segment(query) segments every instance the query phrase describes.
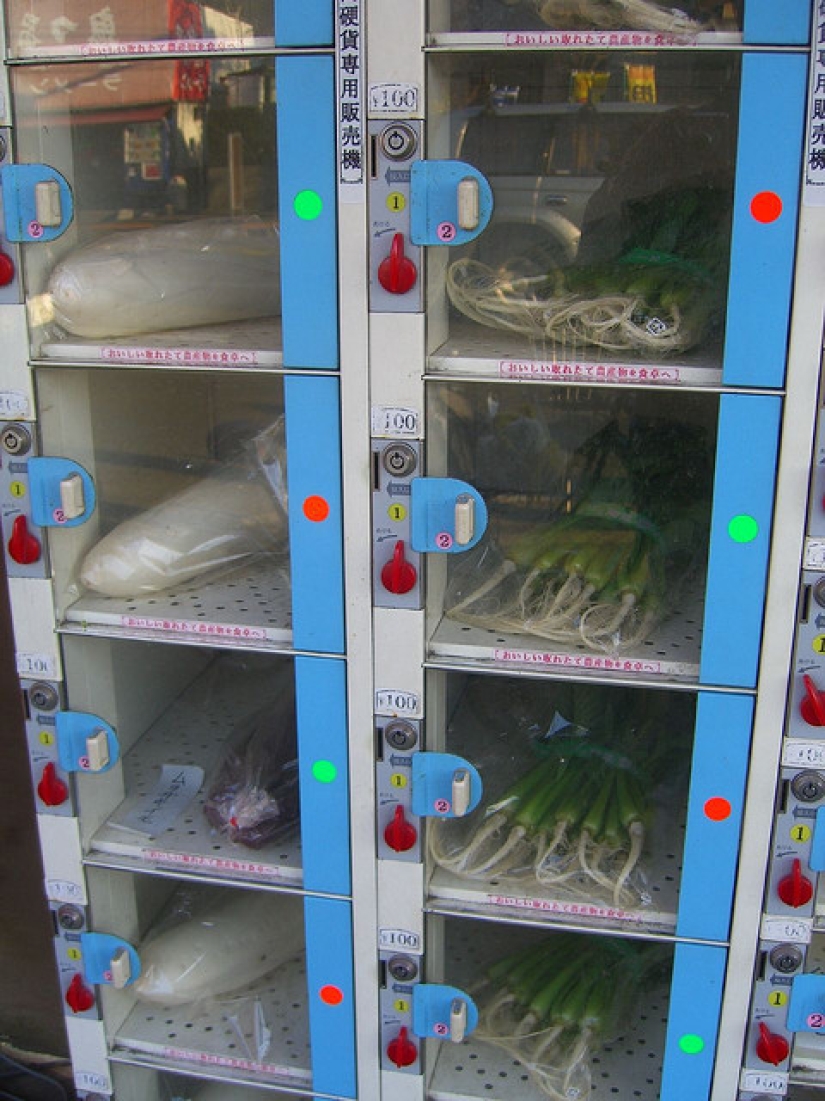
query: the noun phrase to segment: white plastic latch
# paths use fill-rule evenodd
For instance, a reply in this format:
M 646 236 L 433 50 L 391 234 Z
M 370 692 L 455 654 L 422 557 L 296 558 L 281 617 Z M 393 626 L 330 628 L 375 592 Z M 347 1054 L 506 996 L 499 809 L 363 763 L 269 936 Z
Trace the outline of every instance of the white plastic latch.
M 456 498 L 454 527 L 455 533 L 455 542 L 460 546 L 466 546 L 473 540 L 475 532 L 475 499 L 469 494 L 461 494 Z
M 457 769 L 453 775 L 451 788 L 452 804 L 452 809 L 454 817 L 462 817 L 466 815 L 469 809 L 471 797 L 471 780 L 469 771 L 465 769 Z
M 85 499 L 83 481 L 80 474 L 73 473 L 60 482 L 60 494 L 61 510 L 67 520 L 75 519 L 83 514 L 85 510 Z
M 89 770 L 95 772 L 103 770 L 110 763 L 110 751 L 107 730 L 99 729 L 86 738 L 86 753 L 89 763 Z
M 462 999 L 457 997 L 452 1000 L 450 1008 L 450 1040 L 454 1043 L 461 1043 L 465 1039 L 467 1024 L 467 1003 Z
M 478 180 L 472 177 L 465 177 L 458 183 L 457 192 L 458 223 L 461 230 L 474 231 L 480 224 L 480 192 Z
M 36 182 L 34 189 L 35 211 L 36 219 L 42 227 L 59 227 L 63 221 L 62 207 L 59 184 L 55 179 Z
M 118 989 L 122 989 L 127 985 L 131 978 L 131 961 L 129 953 L 125 947 L 121 947 L 116 950 L 113 955 L 110 962 L 110 968 L 112 977 L 111 981 L 111 985 Z

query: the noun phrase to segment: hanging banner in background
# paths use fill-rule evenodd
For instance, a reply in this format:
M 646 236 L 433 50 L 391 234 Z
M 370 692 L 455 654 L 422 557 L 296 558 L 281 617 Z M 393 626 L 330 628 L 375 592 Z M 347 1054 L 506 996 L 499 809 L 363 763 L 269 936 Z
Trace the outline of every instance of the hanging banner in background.
M 209 62 L 201 59 L 188 59 L 176 61 L 173 80 L 172 97 L 176 102 L 203 102 L 207 100 L 209 91 Z M 171 39 L 193 39 L 198 40 L 203 37 L 203 29 L 200 5 L 192 0 L 169 0 L 168 15 L 168 32 Z

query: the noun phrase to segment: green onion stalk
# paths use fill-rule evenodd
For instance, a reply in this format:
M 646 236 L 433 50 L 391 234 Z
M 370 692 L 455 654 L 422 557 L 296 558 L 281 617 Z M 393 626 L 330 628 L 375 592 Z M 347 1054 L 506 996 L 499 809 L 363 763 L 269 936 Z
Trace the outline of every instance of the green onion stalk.
M 502 1048 L 525 1067 L 542 1092 L 554 1101 L 568 1101 L 572 1097 L 585 1101 L 590 1095 L 589 1063 L 598 1044 L 606 1042 L 625 1020 L 642 993 L 664 980 L 670 951 L 663 945 L 571 933 L 555 933 L 541 942 L 497 961 L 489 967 L 479 988 L 473 992 L 479 1008 L 479 1022 L 475 1037 Z
M 706 538 L 707 449 L 703 434 L 694 427 L 640 418 L 625 427 L 613 421 L 574 455 L 575 481 L 581 494 L 566 513 L 534 521 L 531 529 L 511 538 L 499 532 L 493 569 L 473 572 L 463 590 L 452 589 L 446 612 L 451 618 L 491 629 L 526 633 L 572 647 L 583 643 L 591 650 L 614 653 L 640 645 L 669 611 L 680 585 L 695 566 Z M 692 475 L 686 478 L 675 458 L 692 455 Z

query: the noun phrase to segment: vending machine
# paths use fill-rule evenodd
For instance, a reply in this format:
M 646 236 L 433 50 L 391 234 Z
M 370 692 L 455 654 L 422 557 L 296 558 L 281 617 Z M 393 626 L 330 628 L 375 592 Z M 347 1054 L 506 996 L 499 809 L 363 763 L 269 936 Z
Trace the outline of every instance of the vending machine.
M 822 15 L 806 0 L 691 0 L 678 10 L 647 0 L 98 0 L 4 0 L 4 60 L 0 104 L 0 514 L 48 904 L 76 1084 L 85 1101 L 240 1101 L 261 1096 L 370 1101 L 776 1101 L 817 1083 L 817 882 L 815 821 L 825 787 L 815 729 L 821 725 L 821 437 L 815 438 L 825 289 Z
M 378 830 L 378 881 L 383 1095 L 394 1099 L 631 1097 L 665 1101 L 774 1097 L 776 1063 L 750 1060 L 753 1044 L 772 1045 L 749 1008 L 780 763 L 781 733 L 797 604 L 822 336 L 821 213 L 810 5 L 698 4 L 676 11 L 656 5 L 432 0 L 428 4 L 374 3 L 368 6 L 370 303 Z M 785 893 L 801 876 L 798 859 L 780 873 Z
M 249 1097 L 248 1082 L 281 1096 L 357 1097 L 350 826 L 338 315 L 334 22 L 329 0 L 304 3 L 25 1 L 6 5 L 2 102 L 2 525 L 37 816 L 68 1037 L 79 1096 L 89 1098 Z

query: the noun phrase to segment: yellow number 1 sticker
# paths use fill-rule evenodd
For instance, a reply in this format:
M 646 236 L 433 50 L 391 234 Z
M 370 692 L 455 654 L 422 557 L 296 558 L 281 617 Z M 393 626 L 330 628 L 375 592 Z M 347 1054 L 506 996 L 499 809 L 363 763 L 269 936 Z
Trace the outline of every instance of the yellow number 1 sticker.
M 812 833 L 811 828 L 805 825 L 795 825 L 791 830 L 791 838 L 794 842 L 803 843 L 810 840 Z

